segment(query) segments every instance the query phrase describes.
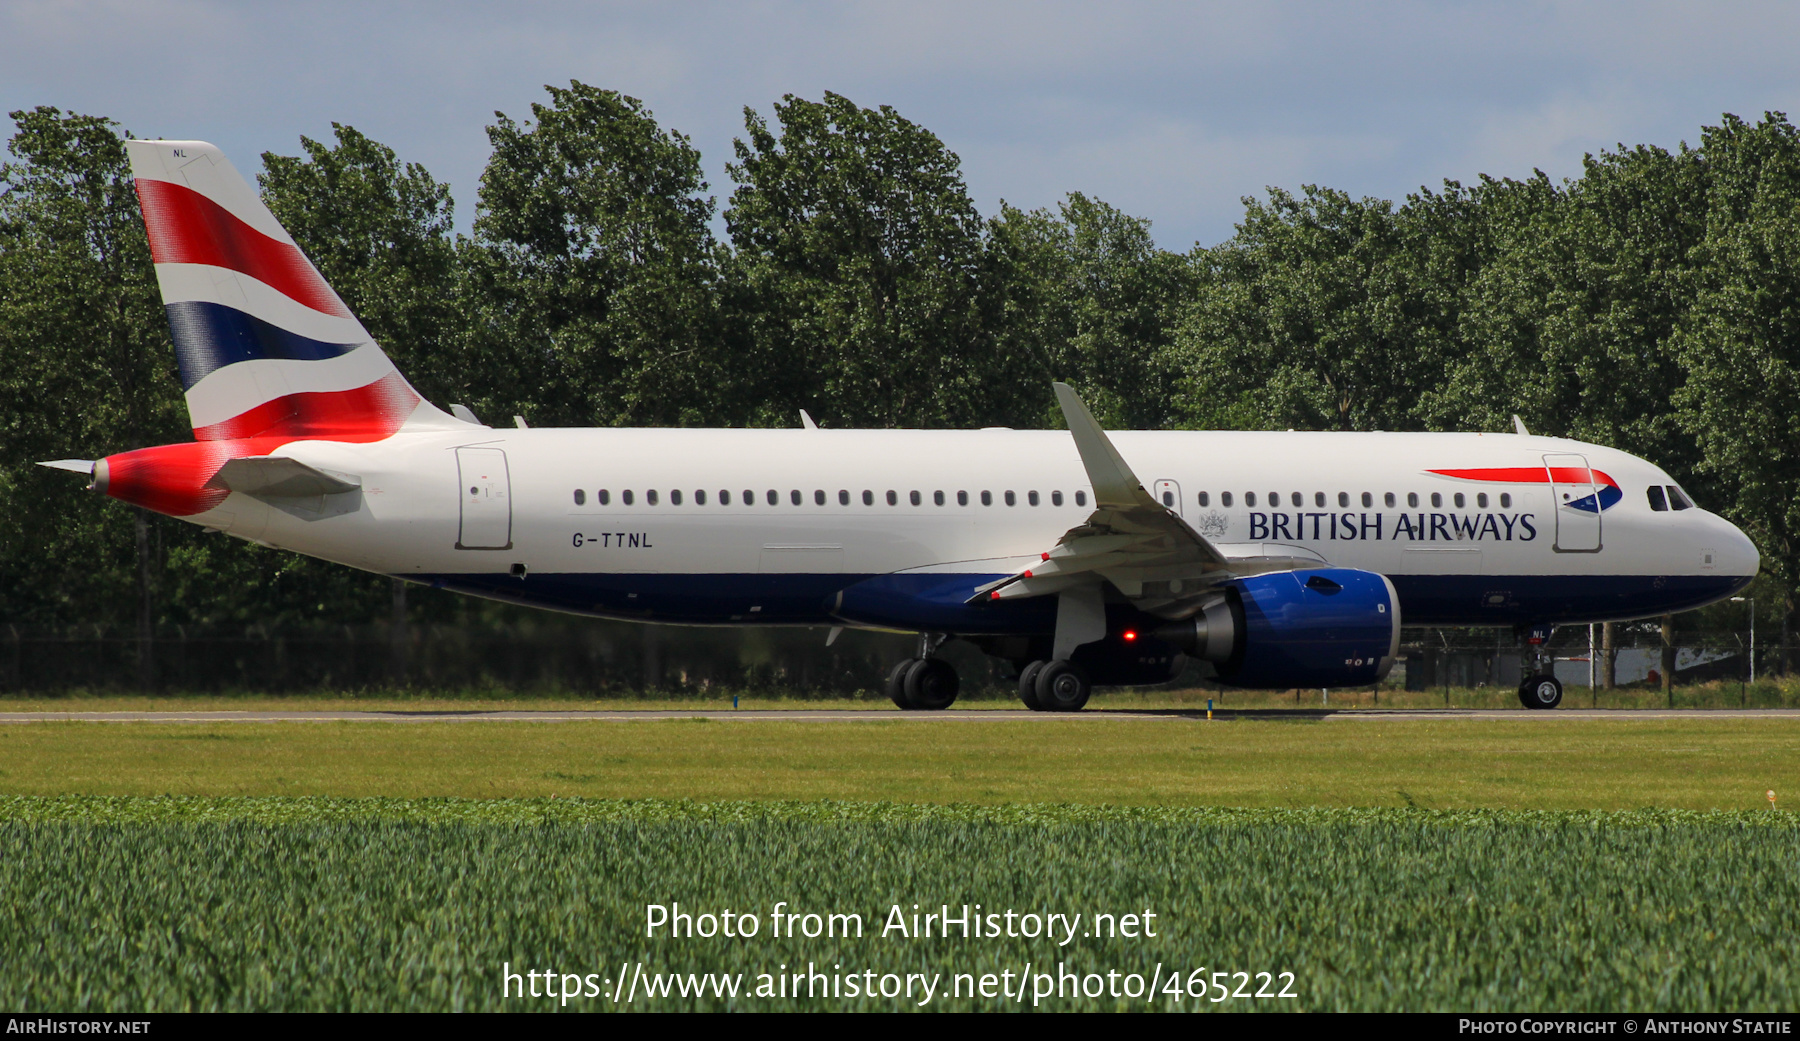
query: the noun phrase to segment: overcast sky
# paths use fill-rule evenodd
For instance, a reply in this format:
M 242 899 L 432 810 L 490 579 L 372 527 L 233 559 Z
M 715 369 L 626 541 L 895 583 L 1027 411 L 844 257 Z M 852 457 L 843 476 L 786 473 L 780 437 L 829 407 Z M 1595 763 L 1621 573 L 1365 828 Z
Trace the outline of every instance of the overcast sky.
M 17 2 L 0 0 L 0 112 L 41 104 L 114 117 L 139 137 L 204 138 L 223 146 L 248 173 L 264 150 L 295 154 L 300 135 L 329 139 L 331 121 L 349 123 L 453 185 L 462 227 L 471 219 L 493 111 L 527 118 L 544 85 L 576 79 L 643 98 L 662 124 L 692 136 L 722 207 L 731 187 L 724 171 L 746 104 L 762 110 L 788 92 L 813 99 L 831 89 L 867 106 L 887 104 L 938 134 L 960 157 L 977 206 L 1046 206 L 1077 189 L 1151 220 L 1160 245 L 1176 250 L 1229 237 L 1244 195 L 1311 182 L 1392 199 L 1447 178 L 1577 174 L 1584 152 L 1645 141 L 1673 148 L 1729 110 L 1747 118 L 1800 108 L 1800 62 L 1794 57 L 1800 5 L 1769 3 L 1033 3 L 493 3 Z

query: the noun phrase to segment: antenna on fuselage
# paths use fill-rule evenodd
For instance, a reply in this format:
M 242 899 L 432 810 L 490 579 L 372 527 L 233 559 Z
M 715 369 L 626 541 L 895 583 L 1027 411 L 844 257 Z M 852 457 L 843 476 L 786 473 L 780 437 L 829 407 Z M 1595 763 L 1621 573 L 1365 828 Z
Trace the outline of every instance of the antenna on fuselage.
M 799 412 L 804 429 L 811 430 L 819 430 L 818 425 L 805 409 L 800 409 Z
M 1529 436 L 1529 432 L 1522 420 L 1517 414 L 1513 414 L 1512 417 L 1515 433 L 1521 436 Z

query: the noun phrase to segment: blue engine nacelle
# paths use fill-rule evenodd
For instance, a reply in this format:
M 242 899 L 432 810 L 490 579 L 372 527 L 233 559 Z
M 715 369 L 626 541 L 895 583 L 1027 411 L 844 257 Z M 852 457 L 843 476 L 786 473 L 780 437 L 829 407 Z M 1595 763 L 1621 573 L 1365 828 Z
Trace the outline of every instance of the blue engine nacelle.
M 1384 575 L 1352 569 L 1307 569 L 1252 576 L 1227 583 L 1220 599 L 1190 620 L 1157 629 L 1154 635 L 1215 664 L 1221 682 L 1244 688 L 1345 687 L 1374 683 L 1389 672 L 1397 655 L 1401 622 L 1398 598 L 1392 585 Z

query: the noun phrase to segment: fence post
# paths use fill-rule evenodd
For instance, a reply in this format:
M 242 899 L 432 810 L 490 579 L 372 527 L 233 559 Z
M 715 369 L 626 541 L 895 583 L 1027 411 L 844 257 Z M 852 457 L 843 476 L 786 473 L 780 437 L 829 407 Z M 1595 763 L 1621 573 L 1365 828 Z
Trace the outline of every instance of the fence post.
M 1673 708 L 1673 675 L 1675 667 L 1676 653 L 1674 642 L 1672 615 L 1663 615 L 1661 622 L 1661 663 L 1662 669 L 1661 682 L 1663 691 L 1667 698 L 1668 707 Z

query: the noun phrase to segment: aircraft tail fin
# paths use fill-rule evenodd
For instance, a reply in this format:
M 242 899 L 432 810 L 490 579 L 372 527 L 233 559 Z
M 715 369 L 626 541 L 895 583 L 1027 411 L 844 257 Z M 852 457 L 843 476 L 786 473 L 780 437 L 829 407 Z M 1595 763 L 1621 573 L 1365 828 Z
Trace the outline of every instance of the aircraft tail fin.
M 265 206 L 260 197 L 217 147 L 205 142 L 131 140 L 126 142 L 196 440 L 215 441 L 263 437 L 379 441 L 405 428 L 439 428 L 460 424 L 420 397 Z

